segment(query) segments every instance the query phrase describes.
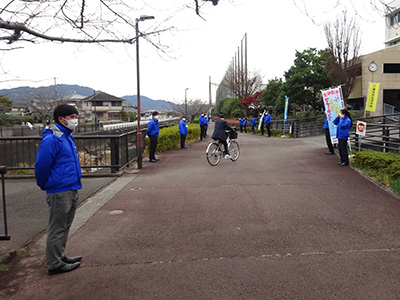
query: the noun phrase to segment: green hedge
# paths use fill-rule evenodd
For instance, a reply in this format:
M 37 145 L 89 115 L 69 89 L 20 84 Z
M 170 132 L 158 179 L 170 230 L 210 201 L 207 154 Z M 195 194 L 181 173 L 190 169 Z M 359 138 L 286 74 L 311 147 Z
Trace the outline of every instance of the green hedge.
M 176 148 L 180 146 L 180 136 L 179 132 L 178 125 L 168 127 L 164 128 L 160 128 L 156 152 L 162 152 Z M 200 139 L 200 127 L 198 124 L 194 124 L 188 123 L 188 132 L 185 143 L 186 145 L 192 142 Z M 145 140 L 145 152 L 148 152 L 149 144 L 149 140 L 147 137 Z
M 353 163 L 355 167 L 356 167 L 371 177 L 385 185 L 393 189 L 396 193 L 400 194 L 400 155 L 393 153 L 375 152 L 371 150 L 366 150 L 368 151 L 355 152 Z

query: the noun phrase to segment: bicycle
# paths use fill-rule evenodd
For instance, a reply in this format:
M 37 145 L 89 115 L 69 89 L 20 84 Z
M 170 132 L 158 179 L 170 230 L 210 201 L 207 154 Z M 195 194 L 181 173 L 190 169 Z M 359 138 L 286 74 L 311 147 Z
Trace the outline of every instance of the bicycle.
M 212 166 L 216 166 L 224 155 L 223 144 L 219 141 L 212 141 L 207 147 L 206 152 L 206 156 L 208 163 Z M 239 145 L 236 140 L 238 135 L 235 128 L 231 131 L 227 131 L 227 138 L 228 152 L 231 154 L 228 158 L 232 161 L 236 161 L 239 157 L 240 153 L 240 149 Z

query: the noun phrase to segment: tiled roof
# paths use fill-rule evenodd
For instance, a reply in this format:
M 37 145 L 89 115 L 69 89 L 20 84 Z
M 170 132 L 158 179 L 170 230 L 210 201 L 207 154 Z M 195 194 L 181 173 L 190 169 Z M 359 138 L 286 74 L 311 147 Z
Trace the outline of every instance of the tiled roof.
M 126 101 L 125 99 L 119 98 L 112 95 L 106 94 L 108 93 L 101 92 L 94 95 L 89 96 L 81 100 L 86 101 L 111 101 L 109 102 L 116 101 Z

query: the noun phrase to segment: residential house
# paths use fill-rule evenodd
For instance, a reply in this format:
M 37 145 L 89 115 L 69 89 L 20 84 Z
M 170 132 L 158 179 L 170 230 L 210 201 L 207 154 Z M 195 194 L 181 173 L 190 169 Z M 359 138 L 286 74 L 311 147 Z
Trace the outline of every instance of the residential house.
M 117 117 L 119 112 L 123 111 L 123 102 L 127 100 L 120 98 L 116 97 L 103 92 L 99 92 L 92 95 L 88 97 L 82 99 L 82 111 L 90 110 L 91 113 L 99 120 L 108 120 L 113 119 Z

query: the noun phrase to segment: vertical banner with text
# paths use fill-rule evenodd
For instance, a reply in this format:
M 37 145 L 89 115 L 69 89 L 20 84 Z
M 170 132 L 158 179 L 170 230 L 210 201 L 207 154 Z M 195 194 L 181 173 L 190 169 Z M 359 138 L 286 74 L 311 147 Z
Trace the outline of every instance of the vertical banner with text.
M 369 85 L 368 96 L 366 106 L 366 111 L 370 111 L 375 112 L 378 99 L 378 95 L 380 84 L 378 83 L 371 83 L 370 81 Z
M 288 108 L 289 101 L 289 97 L 285 96 L 285 107 L 284 118 L 284 122 L 288 121 L 287 120 Z
M 325 111 L 326 115 L 329 125 L 330 135 L 333 143 L 337 143 L 336 132 L 336 128 L 334 128 L 333 121 L 338 115 L 340 110 L 343 108 L 343 102 L 341 88 L 339 85 L 339 87 L 330 89 L 328 90 L 321 91 L 325 108 Z
M 289 97 L 285 96 L 285 107 L 284 118 L 283 131 L 283 135 L 285 135 L 285 125 L 287 120 L 288 108 L 289 101 Z

